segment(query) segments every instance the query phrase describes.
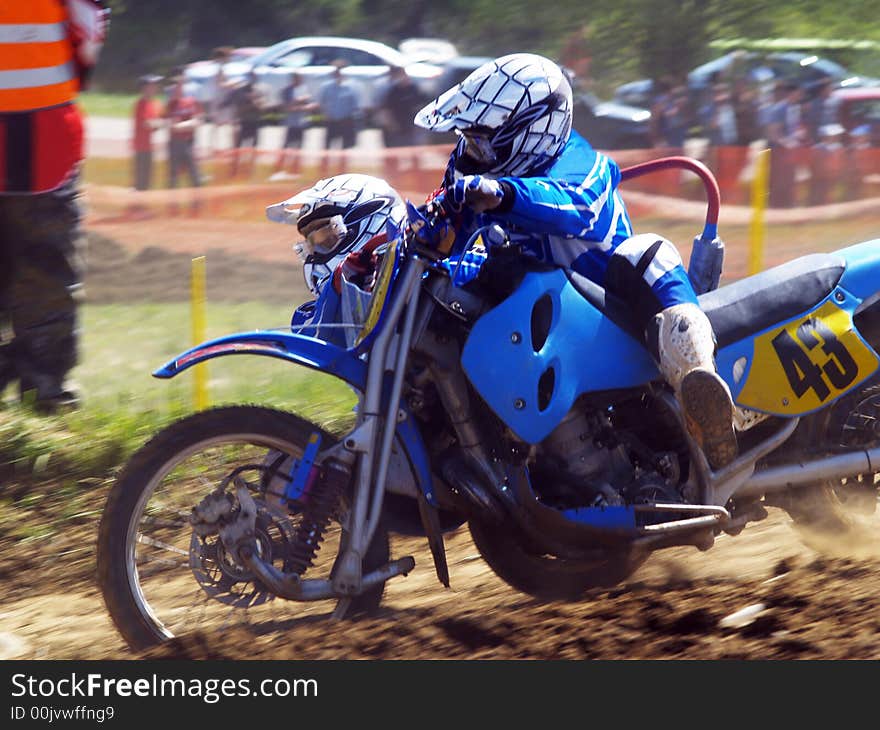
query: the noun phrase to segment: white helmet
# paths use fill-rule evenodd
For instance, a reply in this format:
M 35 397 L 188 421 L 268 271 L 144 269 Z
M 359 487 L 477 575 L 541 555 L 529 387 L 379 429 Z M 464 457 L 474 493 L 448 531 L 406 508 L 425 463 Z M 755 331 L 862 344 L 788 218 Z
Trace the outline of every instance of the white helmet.
M 272 221 L 296 225 L 305 239 L 294 247 L 304 264 L 303 268 L 306 285 L 317 296 L 337 266 L 348 254 L 361 248 L 374 236 L 385 231 L 388 223 L 400 229 L 406 215 L 405 204 L 393 188 L 382 179 L 362 174 L 342 174 L 318 181 L 314 186 L 266 209 L 267 218 Z
M 572 119 L 572 94 L 569 82 L 558 65 L 546 58 L 534 54 L 518 53 L 501 57 L 478 68 L 459 84 L 447 91 L 416 114 L 415 124 L 428 130 L 442 132 L 457 129 L 461 135 L 455 154 L 455 169 L 464 174 L 482 174 L 496 178 L 504 176 L 523 176 L 537 172 L 554 161 L 570 137 Z

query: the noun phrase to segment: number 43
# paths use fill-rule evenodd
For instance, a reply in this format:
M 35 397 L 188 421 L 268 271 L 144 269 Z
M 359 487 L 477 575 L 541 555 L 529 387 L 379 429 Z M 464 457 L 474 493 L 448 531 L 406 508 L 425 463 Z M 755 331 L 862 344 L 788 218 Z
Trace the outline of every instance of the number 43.
M 808 390 L 812 389 L 820 402 L 824 402 L 832 393 L 824 377 L 838 391 L 844 390 L 854 381 L 858 373 L 858 366 L 850 353 L 823 321 L 817 318 L 810 318 L 801 324 L 796 331 L 797 340 L 785 329 L 772 340 L 772 344 L 778 356 L 786 376 L 796 397 L 801 398 Z M 809 355 L 818 345 L 828 358 L 821 366 L 813 362 Z

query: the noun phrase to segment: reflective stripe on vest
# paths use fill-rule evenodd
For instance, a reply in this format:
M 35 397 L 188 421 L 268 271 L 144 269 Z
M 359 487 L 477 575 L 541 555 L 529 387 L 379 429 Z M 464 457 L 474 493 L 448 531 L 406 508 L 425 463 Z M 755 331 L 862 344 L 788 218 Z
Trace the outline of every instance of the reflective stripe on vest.
M 0 90 L 15 89 L 26 89 L 49 86 L 72 80 L 75 76 L 75 69 L 72 61 L 62 65 L 45 68 L 27 69 L 12 71 L 0 71 Z
M 74 51 L 66 29 L 67 12 L 62 0 L 30 0 L 26 3 L 7 3 L 3 0 L 0 4 L 0 113 L 29 111 L 66 104 L 74 100 L 79 88 L 77 69 L 74 62 Z
M 0 44 L 37 43 L 49 43 L 64 40 L 66 36 L 66 26 L 62 23 L 31 23 L 27 24 L 18 24 L 0 25 Z

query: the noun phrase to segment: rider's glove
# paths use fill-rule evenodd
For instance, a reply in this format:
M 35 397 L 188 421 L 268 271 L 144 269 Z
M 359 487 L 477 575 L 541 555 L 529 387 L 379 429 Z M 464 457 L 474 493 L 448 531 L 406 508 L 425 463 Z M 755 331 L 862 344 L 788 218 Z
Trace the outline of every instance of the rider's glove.
M 466 175 L 453 183 L 448 190 L 448 194 L 452 197 L 453 202 L 458 206 L 464 205 L 470 208 L 476 213 L 480 213 L 497 208 L 502 202 L 504 198 L 504 190 L 501 184 L 496 180 L 478 175 Z

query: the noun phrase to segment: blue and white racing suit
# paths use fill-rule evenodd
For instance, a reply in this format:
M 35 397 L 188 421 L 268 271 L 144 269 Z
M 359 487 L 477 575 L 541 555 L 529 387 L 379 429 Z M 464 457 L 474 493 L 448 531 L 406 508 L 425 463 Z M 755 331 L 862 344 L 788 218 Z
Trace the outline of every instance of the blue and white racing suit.
M 677 248 L 660 236 L 646 235 L 633 236 L 631 222 L 618 190 L 620 170 L 613 160 L 594 149 L 583 137 L 572 130 L 571 137 L 557 159 L 537 177 L 503 177 L 498 179 L 505 193 L 502 205 L 484 214 L 475 214 L 465 208 L 455 223 L 456 238 L 452 251 L 454 260 L 475 230 L 482 226 L 497 222 L 510 232 L 512 240 L 523 245 L 525 252 L 546 263 L 570 269 L 585 276 L 632 305 L 634 317 L 644 327 L 656 313 L 673 305 L 698 302 Z M 476 274 L 478 266 L 472 261 L 463 265 L 457 279 Z M 444 188 L 454 183 L 452 158 L 447 169 Z

